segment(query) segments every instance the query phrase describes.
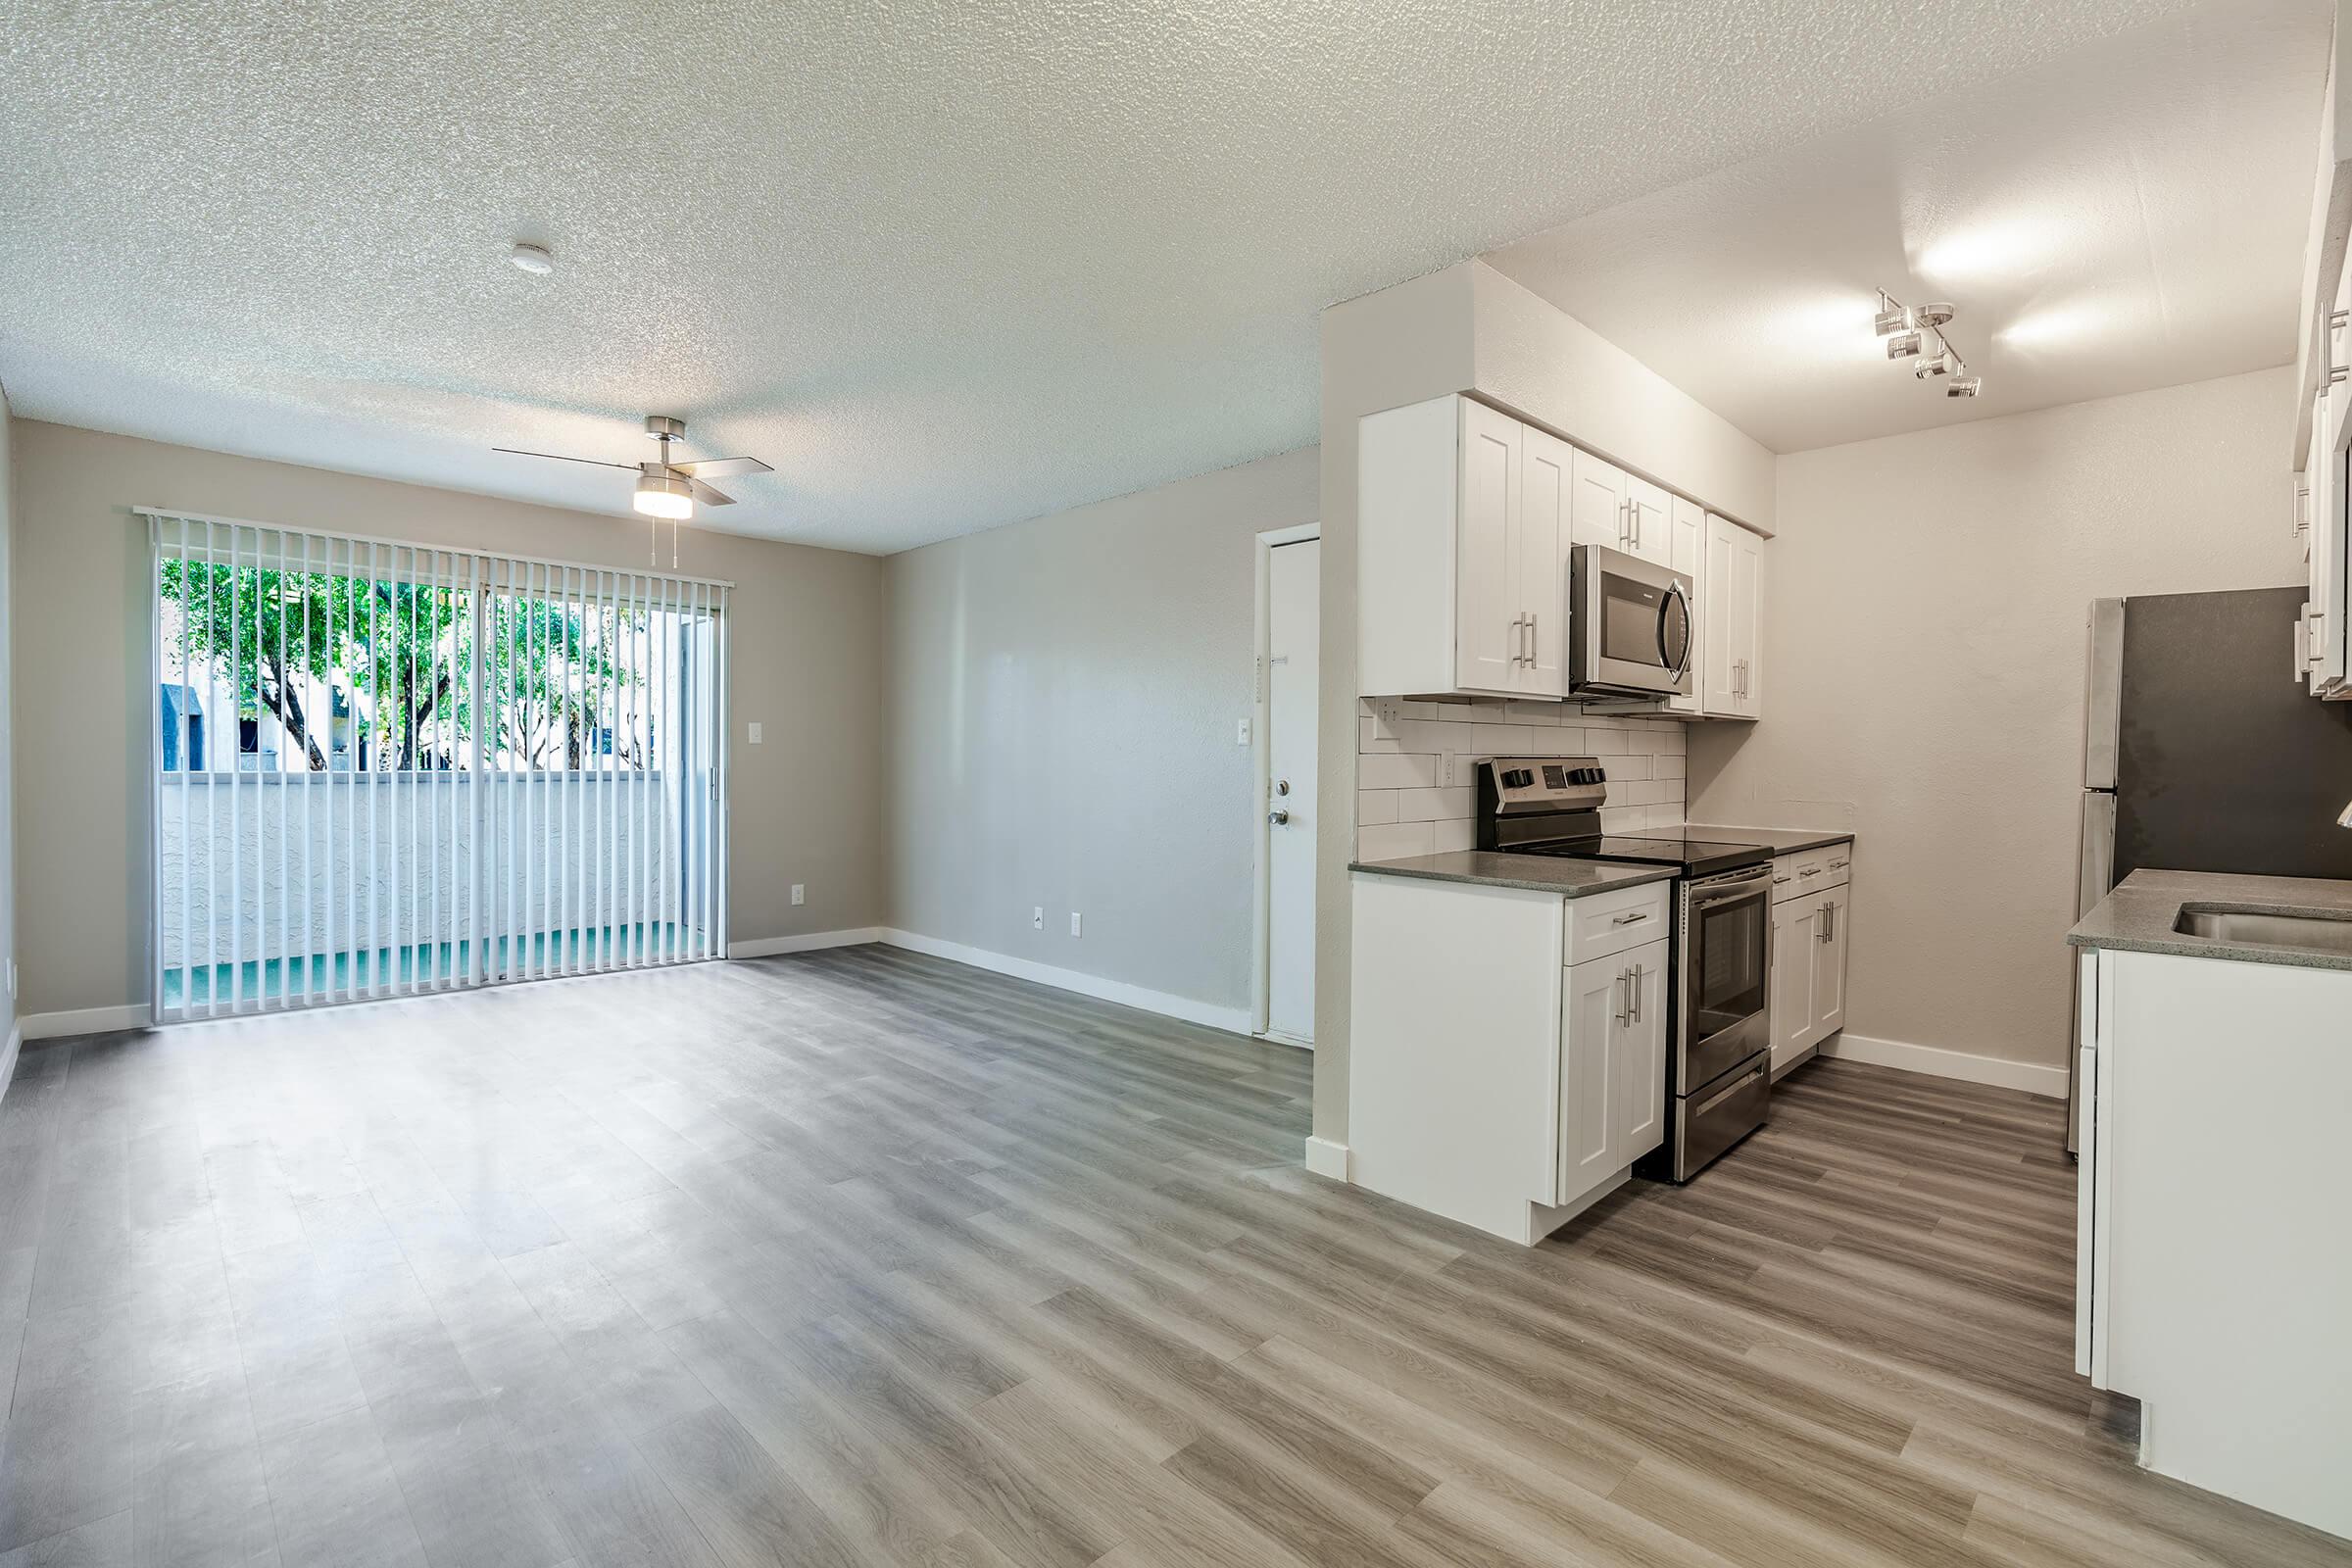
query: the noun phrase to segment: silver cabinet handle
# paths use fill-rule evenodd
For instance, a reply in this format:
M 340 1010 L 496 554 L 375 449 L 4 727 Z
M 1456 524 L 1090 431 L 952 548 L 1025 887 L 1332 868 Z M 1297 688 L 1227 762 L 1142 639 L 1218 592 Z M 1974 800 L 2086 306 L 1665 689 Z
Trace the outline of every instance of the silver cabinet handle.
M 1650 917 L 1649 911 L 1632 911 L 1612 917 L 1611 922 L 1612 926 L 1623 926 L 1644 921 Z
M 1830 868 L 1835 869 L 1846 868 L 1850 863 L 1848 858 L 1837 858 L 1829 862 Z
M 1632 1021 L 1638 1022 L 1642 1020 L 1641 992 L 1642 983 L 1644 972 L 1643 966 L 1637 963 L 1629 973 L 1629 1008 Z
M 1797 873 L 1799 878 L 1809 878 L 1821 874 L 1825 868 L 1819 865 L 1801 867 Z
M 1773 879 L 1774 885 L 1785 885 L 1791 881 L 1793 877 L 1787 875 L 1776 875 Z
M 1524 621 L 1524 616 L 1514 617 L 1510 624 L 1510 640 L 1511 646 L 1507 662 L 1514 666 L 1521 662 L 1521 648 L 1522 644 L 1521 633 Z
M 1616 1005 L 1612 1012 L 1617 1024 L 1624 1025 L 1629 1022 L 1629 1004 L 1627 1001 L 1627 984 L 1630 972 L 1622 969 L 1616 978 Z
M 1277 808 L 1269 811 L 1267 819 L 1271 824 L 1279 826 L 1288 824 L 1291 818 L 1291 813 L 1285 808 Z
M 1832 942 L 1836 922 L 1835 918 L 1838 906 L 1833 902 L 1825 902 L 1822 906 L 1822 918 L 1817 940 L 1825 944 Z
M 1532 667 L 1539 662 L 1540 638 L 1538 629 L 1539 619 L 1537 613 L 1531 612 L 1526 616 L 1528 654 L 1526 662 Z
M 2332 311 L 2328 318 L 2328 330 L 2324 336 L 2324 358 L 2326 368 L 2326 384 L 2332 385 L 2345 379 L 2348 374 L 2352 374 L 2352 367 L 2336 364 L 2334 358 L 2335 332 L 2346 323 L 2348 312 Z

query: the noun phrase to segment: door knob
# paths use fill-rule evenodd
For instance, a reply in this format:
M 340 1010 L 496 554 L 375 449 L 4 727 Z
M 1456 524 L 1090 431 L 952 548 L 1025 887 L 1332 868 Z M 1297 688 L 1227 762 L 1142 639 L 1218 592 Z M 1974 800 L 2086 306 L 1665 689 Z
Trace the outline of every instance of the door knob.
M 1278 808 L 1268 811 L 1268 822 L 1275 825 L 1286 825 L 1290 820 L 1290 812 L 1285 808 Z

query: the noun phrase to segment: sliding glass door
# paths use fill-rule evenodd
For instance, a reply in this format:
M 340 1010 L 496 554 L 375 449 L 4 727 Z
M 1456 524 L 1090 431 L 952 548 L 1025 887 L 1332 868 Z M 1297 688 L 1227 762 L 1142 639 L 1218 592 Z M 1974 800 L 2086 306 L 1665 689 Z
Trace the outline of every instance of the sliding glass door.
M 714 957 L 725 953 L 725 584 L 153 513 L 155 987 L 161 1022 Z

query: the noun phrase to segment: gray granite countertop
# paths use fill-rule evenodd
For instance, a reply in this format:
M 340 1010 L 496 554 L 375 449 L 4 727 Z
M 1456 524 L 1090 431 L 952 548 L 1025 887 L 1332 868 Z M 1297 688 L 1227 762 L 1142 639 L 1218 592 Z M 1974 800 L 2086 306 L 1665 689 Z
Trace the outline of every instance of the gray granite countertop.
M 2309 913 L 2352 919 L 2352 882 L 2218 873 L 2142 870 L 2132 872 L 2067 934 L 2070 946 L 2132 951 L 2305 967 L 2352 970 L 2352 955 L 2202 938 L 2174 930 L 2183 906 L 2255 913 Z
M 1620 888 L 1673 879 L 1679 872 L 1671 866 L 1570 859 L 1494 852 L 1450 852 L 1377 862 L 1350 862 L 1350 871 L 1531 890 L 1576 898 Z
M 1853 841 L 1855 834 L 1846 831 L 1816 829 L 1779 829 L 1763 827 L 1686 823 L 1681 830 L 1687 834 L 1730 843 L 1758 845 L 1769 849 L 1776 855 L 1785 855 Z

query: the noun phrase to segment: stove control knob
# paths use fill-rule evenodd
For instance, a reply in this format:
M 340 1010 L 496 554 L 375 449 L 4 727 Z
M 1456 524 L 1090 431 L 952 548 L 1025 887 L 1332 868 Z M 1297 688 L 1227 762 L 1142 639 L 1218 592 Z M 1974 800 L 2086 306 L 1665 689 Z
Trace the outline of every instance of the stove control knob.
M 1526 768 L 1506 769 L 1501 776 L 1501 783 L 1508 788 L 1517 789 L 1529 787 L 1535 782 L 1532 770 Z
M 1575 769 L 1572 775 L 1574 782 L 1583 785 L 1595 785 L 1605 783 L 1605 773 L 1599 766 Z

